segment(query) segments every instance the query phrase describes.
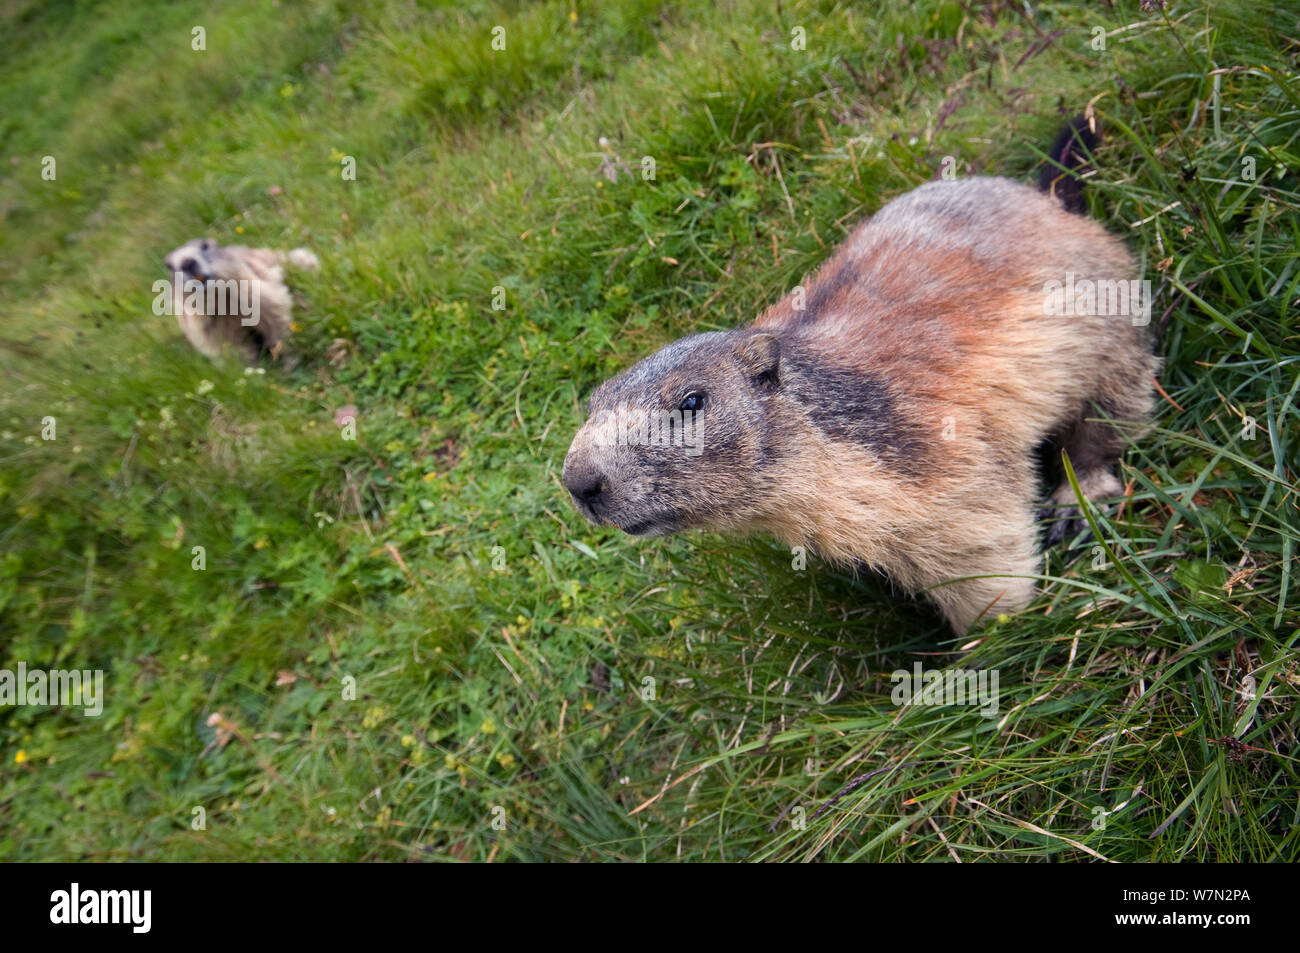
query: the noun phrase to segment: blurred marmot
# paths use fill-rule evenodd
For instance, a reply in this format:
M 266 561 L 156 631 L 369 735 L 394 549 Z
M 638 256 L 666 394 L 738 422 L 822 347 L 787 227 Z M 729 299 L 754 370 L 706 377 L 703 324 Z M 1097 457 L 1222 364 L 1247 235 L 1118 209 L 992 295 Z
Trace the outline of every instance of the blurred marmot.
M 292 298 L 284 279 L 284 264 L 315 270 L 319 265 L 316 255 L 302 247 L 285 253 L 270 249 L 239 246 L 225 247 L 210 239 L 193 239 L 168 254 L 163 261 L 172 276 L 171 306 L 187 339 L 201 353 L 214 360 L 227 348 L 233 348 L 248 363 L 254 363 L 263 351 L 278 359 L 282 356 L 291 324 Z
M 1085 495 L 1096 500 L 1122 491 L 1113 469 L 1126 437 L 1103 419 L 1142 421 L 1151 413 L 1156 359 L 1147 331 L 1150 302 L 1130 252 L 1098 223 L 1061 207 L 1080 209 L 1079 145 L 1090 147 L 1091 133 L 1077 120 L 1058 141 L 1040 191 L 1008 179 L 977 177 L 928 183 L 889 203 L 856 230 L 804 289 L 797 289 L 745 328 L 683 337 L 598 388 L 564 462 L 563 481 L 584 516 L 640 536 L 694 528 L 744 532 L 765 531 L 840 564 L 875 566 L 908 591 L 927 593 L 959 635 L 987 615 L 1023 608 L 1032 599 L 1041 562 L 1036 538 L 1037 450 L 1066 449 Z M 1053 502 L 1075 503 L 1069 484 L 1062 480 Z

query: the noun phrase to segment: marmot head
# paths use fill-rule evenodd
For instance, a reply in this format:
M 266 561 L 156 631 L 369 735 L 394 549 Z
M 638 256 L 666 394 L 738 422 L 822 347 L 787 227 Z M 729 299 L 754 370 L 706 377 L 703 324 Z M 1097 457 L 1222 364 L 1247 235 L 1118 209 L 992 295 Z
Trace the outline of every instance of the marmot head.
M 763 501 L 763 486 L 776 449 L 773 422 L 782 412 L 781 345 L 773 333 L 745 330 L 698 334 L 674 342 L 596 389 L 589 401 L 589 417 L 576 436 L 564 461 L 563 480 L 580 512 L 593 522 L 613 525 L 633 535 L 656 535 L 689 528 L 721 528 L 742 523 Z
M 217 278 L 215 264 L 220 248 L 219 244 L 213 239 L 194 239 L 175 249 L 164 258 L 164 263 L 171 274 L 182 273 L 186 278 L 205 282 L 213 277 Z

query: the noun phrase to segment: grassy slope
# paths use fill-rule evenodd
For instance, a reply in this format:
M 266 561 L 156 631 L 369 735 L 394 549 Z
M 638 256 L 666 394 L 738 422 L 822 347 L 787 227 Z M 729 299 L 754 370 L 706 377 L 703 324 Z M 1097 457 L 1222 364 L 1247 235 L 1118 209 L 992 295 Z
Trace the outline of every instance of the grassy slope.
M 109 701 L 103 718 L 25 708 L 0 711 L 0 859 L 954 858 L 1295 859 L 1297 852 L 1296 327 L 1300 99 L 1295 14 L 1253 3 L 1141 13 L 1135 3 L 1038 5 L 923 2 L 881 12 L 814 3 L 623 4 L 398 4 L 360 15 L 333 4 L 8 4 L 0 36 L 2 350 L 0 355 L 0 664 L 106 668 Z M 949 154 L 962 172 L 1028 176 L 1061 118 L 1093 99 L 1111 132 L 1091 194 L 1093 211 L 1140 249 L 1158 289 L 1169 404 L 1126 462 L 1133 495 L 1099 555 L 1051 553 L 1049 593 L 1022 615 L 993 624 L 964 656 L 929 610 L 815 563 L 800 573 L 774 544 L 699 537 L 637 542 L 587 526 L 566 504 L 557 471 L 591 385 L 681 332 L 739 324 L 823 259 L 856 219 L 931 176 Z M 298 278 L 301 368 L 250 375 L 203 362 L 149 306 L 162 253 L 197 233 L 254 244 L 314 247 L 324 269 Z M 892 707 L 888 672 L 916 661 L 998 667 L 1004 719 L 961 709 Z M 635 172 L 652 155 L 657 177 L 601 177 L 602 135 Z M 358 407 L 360 440 L 341 440 L 333 412 Z M 40 181 L 42 155 L 57 157 L 58 180 Z M 193 25 L 206 26 L 207 52 L 189 50 Z M 58 440 L 38 439 L 45 415 L 58 418 Z M 494 24 L 506 25 L 507 51 L 489 49 Z M 1111 31 L 1105 52 L 1090 49 L 1094 26 Z M 341 157 L 356 157 L 357 181 L 340 179 Z M 807 28 L 807 50 L 789 49 L 793 26 Z M 1243 413 L 1259 421 L 1254 441 L 1241 439 Z M 206 547 L 207 570 L 191 570 L 193 545 Z M 1243 181 L 1241 156 L 1257 158 L 1257 179 Z M 818 817 L 838 790 L 879 768 Z

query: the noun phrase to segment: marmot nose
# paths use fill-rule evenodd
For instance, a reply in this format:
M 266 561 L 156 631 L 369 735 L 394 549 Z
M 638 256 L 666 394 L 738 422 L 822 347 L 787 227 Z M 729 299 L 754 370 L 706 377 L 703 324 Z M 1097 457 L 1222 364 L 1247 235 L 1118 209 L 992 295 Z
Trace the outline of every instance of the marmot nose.
M 578 465 L 574 466 L 566 466 L 563 476 L 563 482 L 574 498 L 590 507 L 594 506 L 601 496 L 605 488 L 605 479 L 603 473 L 594 467 Z
M 181 271 L 188 273 L 192 273 L 195 271 L 197 263 L 194 258 L 185 258 L 181 264 Z

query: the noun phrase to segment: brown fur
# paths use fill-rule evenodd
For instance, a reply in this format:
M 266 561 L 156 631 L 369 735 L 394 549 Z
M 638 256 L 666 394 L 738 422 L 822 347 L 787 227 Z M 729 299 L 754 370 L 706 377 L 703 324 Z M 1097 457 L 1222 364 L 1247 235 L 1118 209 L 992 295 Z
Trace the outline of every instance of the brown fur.
M 829 561 L 877 566 L 904 588 L 932 597 L 958 634 L 990 613 L 1019 610 L 1032 600 L 1041 562 L 1036 541 L 1036 449 L 1053 438 L 1069 453 L 1085 492 L 1100 499 L 1120 490 L 1111 468 L 1126 438 L 1110 425 L 1088 422 L 1100 409 L 1117 421 L 1142 421 L 1151 411 L 1153 373 L 1159 369 L 1145 331 L 1126 315 L 1045 315 L 1045 286 L 1050 282 L 1127 280 L 1139 276 L 1130 253 L 1095 221 L 1065 212 L 1052 198 L 1008 179 L 973 178 L 929 183 L 894 201 L 858 228 L 810 281 L 801 311 L 798 293 L 785 297 L 746 329 L 680 340 L 602 387 L 592 397 L 593 418 L 579 431 L 564 464 L 565 481 L 586 516 L 640 533 L 692 528 L 770 532 L 791 545 L 807 545 Z M 644 412 L 672 409 L 690 391 L 709 394 L 702 416 L 703 453 L 685 460 L 679 447 L 611 446 L 601 412 L 628 406 Z M 1067 482 L 1055 502 L 1075 502 Z

